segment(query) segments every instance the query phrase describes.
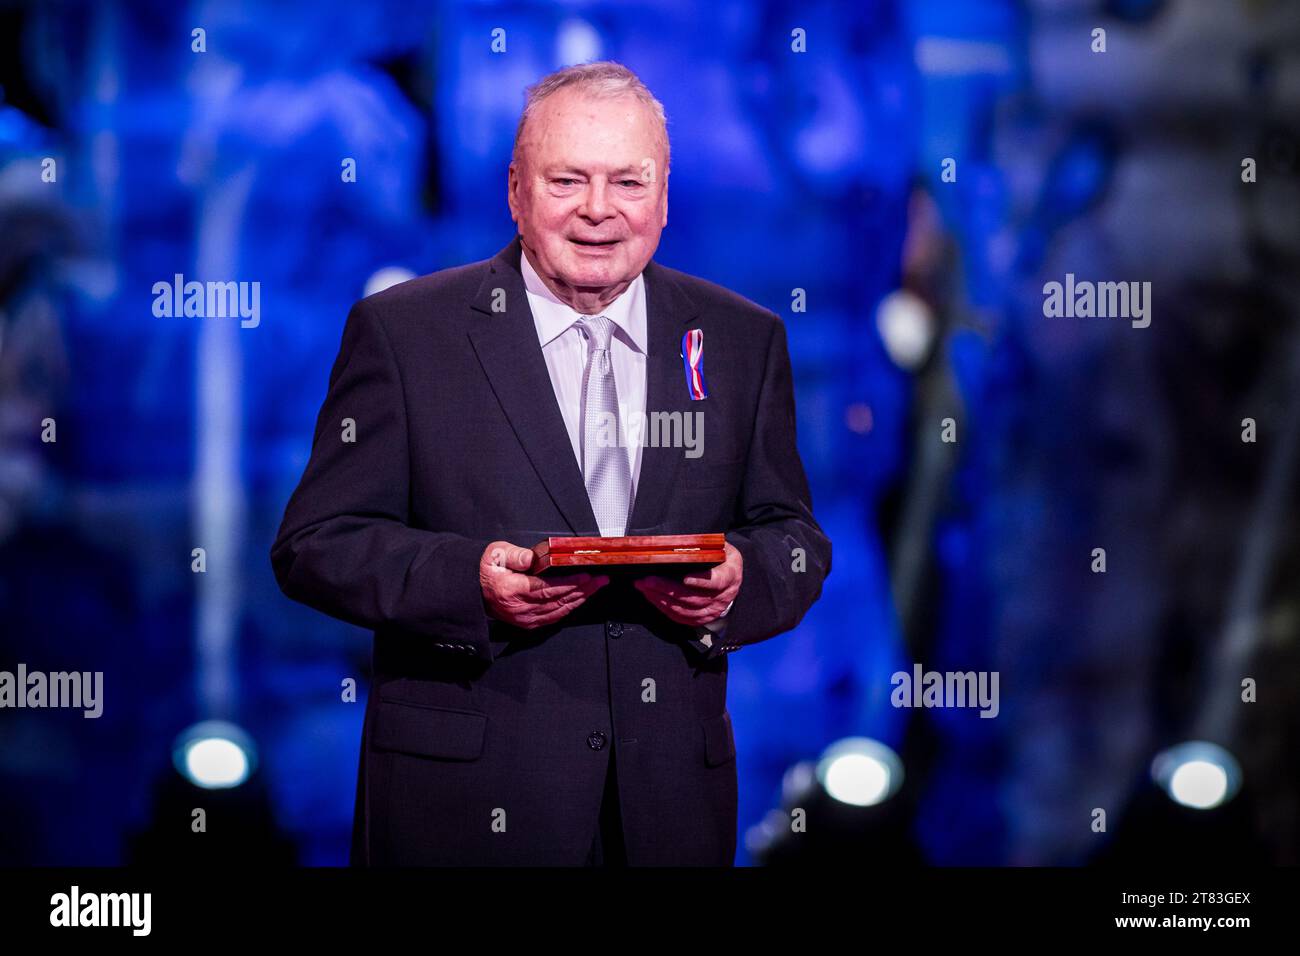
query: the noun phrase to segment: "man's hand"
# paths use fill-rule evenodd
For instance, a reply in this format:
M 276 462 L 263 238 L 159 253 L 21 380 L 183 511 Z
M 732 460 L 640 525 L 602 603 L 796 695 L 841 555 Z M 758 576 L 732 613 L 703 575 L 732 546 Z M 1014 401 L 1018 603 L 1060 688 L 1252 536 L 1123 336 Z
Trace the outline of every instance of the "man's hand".
M 693 626 L 709 624 L 720 617 L 737 595 L 743 578 L 743 559 L 741 553 L 731 543 L 726 543 L 724 549 L 725 558 L 723 563 L 712 567 L 707 575 L 689 575 L 678 581 L 654 575 L 637 578 L 634 583 L 651 604 L 676 623 Z
M 589 596 L 610 581 L 607 575 L 594 576 L 585 573 L 545 579 L 525 573 L 532 564 L 533 551 L 504 541 L 495 541 L 486 548 L 480 560 L 479 575 L 485 606 L 491 617 L 520 628 L 533 629 L 555 623 L 586 601 Z

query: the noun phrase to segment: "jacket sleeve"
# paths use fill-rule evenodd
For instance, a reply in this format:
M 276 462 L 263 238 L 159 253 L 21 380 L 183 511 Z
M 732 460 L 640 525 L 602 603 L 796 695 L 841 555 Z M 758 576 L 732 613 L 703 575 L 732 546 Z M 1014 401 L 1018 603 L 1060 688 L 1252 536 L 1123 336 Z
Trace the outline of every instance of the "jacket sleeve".
M 726 532 L 725 539 L 740 551 L 744 562 L 742 584 L 727 615 L 714 622 L 713 635 L 699 635 L 689 643 L 710 659 L 794 629 L 821 593 L 823 583 L 831 568 L 831 543 L 813 517 L 810 491 L 797 447 L 793 382 L 784 322 L 774 317 L 740 498 L 736 525 Z
M 310 460 L 290 499 L 270 555 L 278 585 L 288 597 L 349 623 L 373 629 L 394 628 L 436 639 L 437 646 L 490 661 L 489 622 L 478 578 L 479 559 L 490 541 L 409 526 L 410 453 L 404 392 L 397 360 L 378 315 L 363 299 L 350 310 L 315 429 Z

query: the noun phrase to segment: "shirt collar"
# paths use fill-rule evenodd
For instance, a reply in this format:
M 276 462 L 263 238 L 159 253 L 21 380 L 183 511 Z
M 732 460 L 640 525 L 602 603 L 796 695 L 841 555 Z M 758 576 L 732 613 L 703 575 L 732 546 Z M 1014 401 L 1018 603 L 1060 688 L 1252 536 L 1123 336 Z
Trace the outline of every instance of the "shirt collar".
M 553 294 L 532 266 L 526 250 L 521 248 L 520 265 L 540 344 L 544 347 L 583 316 Z M 609 319 L 632 345 L 642 353 L 646 352 L 646 316 L 643 273 L 637 276 L 628 287 L 600 313 Z

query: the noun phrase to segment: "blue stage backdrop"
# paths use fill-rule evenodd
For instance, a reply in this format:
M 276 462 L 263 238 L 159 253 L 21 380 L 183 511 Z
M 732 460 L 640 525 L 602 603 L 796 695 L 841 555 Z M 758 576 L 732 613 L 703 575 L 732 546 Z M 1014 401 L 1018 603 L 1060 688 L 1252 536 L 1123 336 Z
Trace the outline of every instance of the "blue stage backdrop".
M 244 860 L 346 863 L 371 636 L 284 599 L 270 571 L 268 546 L 308 456 L 313 426 L 350 303 L 397 280 L 494 255 L 514 234 L 505 199 L 506 171 L 525 86 L 563 64 L 610 58 L 634 69 L 665 105 L 673 147 L 669 217 L 657 260 L 735 289 L 785 319 L 796 377 L 799 443 L 835 563 L 822 598 L 796 630 L 728 659 L 741 791 L 739 864 L 798 858 L 788 814 L 829 745 L 867 737 L 900 756 L 903 780 L 887 823 L 845 813 L 857 864 L 875 868 L 898 852 L 934 864 L 1078 864 L 1159 850 L 1181 807 L 1147 800 L 1153 758 L 1186 739 L 1226 747 L 1235 809 L 1207 853 L 1300 862 L 1297 753 L 1297 498 L 1298 109 L 1295 9 L 1271 3 L 945 0 L 827 2 L 123 3 L 6 4 L 0 26 L 0 668 L 103 672 L 102 715 L 25 708 L 0 711 L 0 864 L 116 864 L 167 852 L 158 820 L 177 795 L 177 736 L 205 719 L 237 724 L 252 773 L 239 800 Z M 900 707 L 895 676 L 913 669 L 997 675 L 994 709 Z M 177 316 L 166 288 L 189 279 L 246 282 L 246 313 L 225 319 Z M 1078 282 L 1137 283 L 1125 318 L 1052 308 L 1049 282 L 1073 305 Z

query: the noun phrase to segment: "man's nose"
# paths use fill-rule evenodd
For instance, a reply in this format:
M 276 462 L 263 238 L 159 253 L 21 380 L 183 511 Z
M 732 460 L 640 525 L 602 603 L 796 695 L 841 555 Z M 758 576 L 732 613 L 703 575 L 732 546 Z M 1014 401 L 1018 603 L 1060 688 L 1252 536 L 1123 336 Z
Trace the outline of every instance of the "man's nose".
M 607 194 L 608 185 L 602 177 L 594 177 L 589 180 L 584 196 L 584 201 L 578 213 L 585 218 L 595 221 L 600 221 L 609 217 L 612 213 Z

